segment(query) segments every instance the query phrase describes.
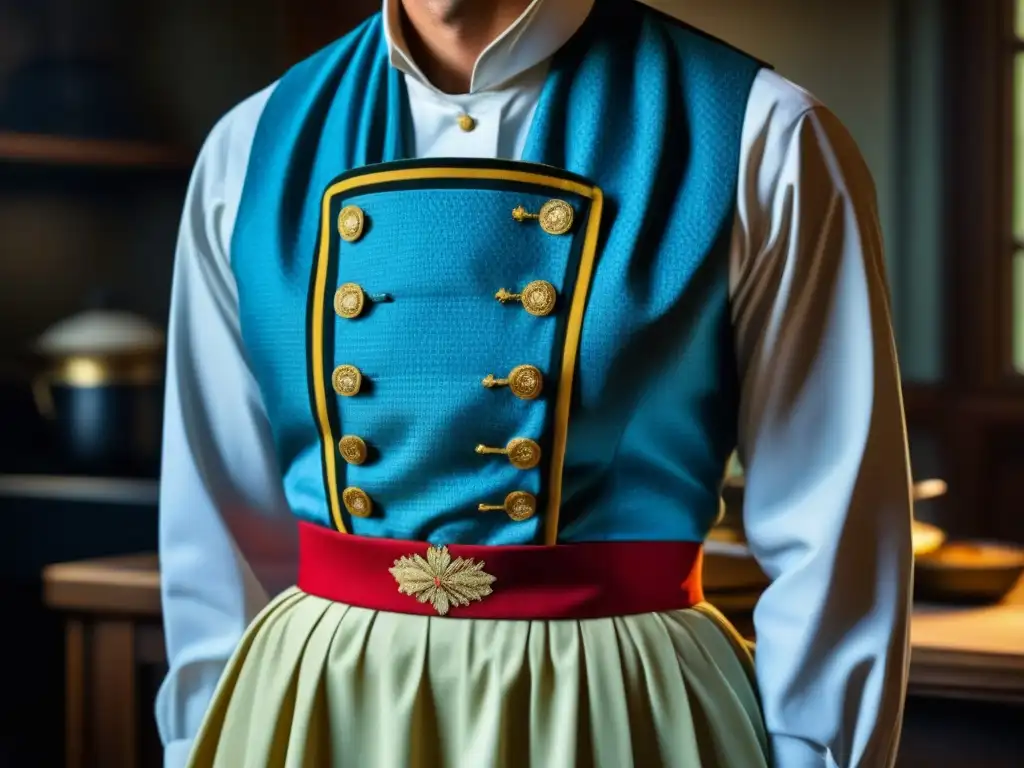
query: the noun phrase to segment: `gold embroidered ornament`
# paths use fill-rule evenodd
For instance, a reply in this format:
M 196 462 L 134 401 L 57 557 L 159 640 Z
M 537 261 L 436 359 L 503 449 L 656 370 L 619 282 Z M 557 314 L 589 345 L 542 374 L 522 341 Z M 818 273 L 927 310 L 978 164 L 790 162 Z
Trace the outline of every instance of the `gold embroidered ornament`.
M 442 616 L 446 616 L 451 607 L 466 606 L 473 602 L 478 602 L 492 593 L 491 585 L 497 579 L 483 570 L 484 563 L 472 559 L 452 558 L 447 548 L 430 546 L 427 550 L 426 557 L 416 554 L 398 559 L 389 571 L 397 582 L 399 592 L 416 598 L 420 603 L 428 603 Z

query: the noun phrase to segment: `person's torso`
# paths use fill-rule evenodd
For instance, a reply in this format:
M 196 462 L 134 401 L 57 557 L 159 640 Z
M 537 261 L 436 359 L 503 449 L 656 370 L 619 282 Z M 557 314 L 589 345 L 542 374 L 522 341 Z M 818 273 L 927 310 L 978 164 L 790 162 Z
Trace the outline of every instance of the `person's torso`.
M 718 483 L 735 439 L 737 388 L 728 305 L 728 251 L 735 201 L 740 136 L 747 97 L 760 63 L 639 6 L 608 0 L 555 59 L 537 101 L 527 107 L 514 161 L 406 160 L 410 117 L 402 81 L 388 67 L 378 18 L 290 72 L 275 89 L 258 127 L 232 245 L 243 336 L 271 421 L 289 501 L 298 517 L 359 534 L 445 543 L 508 544 L 610 540 L 703 539 L 718 510 Z

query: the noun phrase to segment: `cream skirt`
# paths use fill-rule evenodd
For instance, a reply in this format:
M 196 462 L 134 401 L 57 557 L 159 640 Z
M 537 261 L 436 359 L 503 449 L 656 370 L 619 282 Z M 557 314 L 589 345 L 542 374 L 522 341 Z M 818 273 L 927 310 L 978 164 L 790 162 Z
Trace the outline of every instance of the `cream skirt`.
M 294 588 L 283 593 L 252 623 L 226 671 L 191 754 L 191 768 L 659 768 L 758 768 L 767 765 L 767 740 L 752 679 L 749 651 L 727 621 L 710 604 L 673 612 L 604 619 L 548 621 L 458 620 L 372 611 L 313 597 Z

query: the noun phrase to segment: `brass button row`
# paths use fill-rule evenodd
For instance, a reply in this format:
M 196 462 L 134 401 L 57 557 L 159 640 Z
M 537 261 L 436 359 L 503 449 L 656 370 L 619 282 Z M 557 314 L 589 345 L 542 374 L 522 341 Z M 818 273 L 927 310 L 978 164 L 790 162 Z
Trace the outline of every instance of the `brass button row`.
M 481 381 L 482 385 L 487 388 L 508 387 L 515 396 L 524 400 L 532 400 L 538 398 L 543 389 L 543 376 L 537 367 L 530 365 L 521 365 L 514 368 L 506 378 L 497 378 L 491 373 Z M 336 393 L 342 396 L 351 397 L 358 395 L 362 389 L 363 381 L 362 371 L 352 365 L 344 364 L 336 367 L 332 374 L 332 385 Z
M 557 291 L 551 283 L 543 280 L 529 282 L 518 294 L 502 288 L 494 296 L 501 303 L 519 302 L 529 314 L 540 317 L 553 313 L 557 300 Z M 519 206 L 512 211 L 513 218 L 518 222 L 537 221 L 545 232 L 552 235 L 561 235 L 570 231 L 574 221 L 574 209 L 563 200 L 549 200 L 536 215 Z M 489 374 L 481 383 L 487 388 L 508 387 L 515 396 L 524 400 L 535 400 L 543 391 L 543 374 L 533 365 L 521 365 L 514 368 L 505 379 Z M 475 452 L 482 455 L 504 455 L 515 468 L 523 470 L 535 469 L 541 461 L 541 447 L 536 441 L 526 438 L 514 438 L 503 448 L 478 445 Z M 514 521 L 530 520 L 537 512 L 537 498 L 526 491 L 515 491 L 507 495 L 502 505 L 478 504 L 480 512 L 503 511 Z
M 529 212 L 522 206 L 517 206 L 512 212 L 513 219 L 518 222 L 537 221 L 545 232 L 552 235 L 562 235 L 568 233 L 572 228 L 575 216 L 573 207 L 563 200 L 553 199 L 545 203 L 537 214 Z

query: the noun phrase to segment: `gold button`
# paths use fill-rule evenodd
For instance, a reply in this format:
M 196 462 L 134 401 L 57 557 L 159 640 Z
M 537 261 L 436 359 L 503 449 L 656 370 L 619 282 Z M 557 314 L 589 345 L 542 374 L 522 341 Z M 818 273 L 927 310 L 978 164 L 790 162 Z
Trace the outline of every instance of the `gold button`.
M 495 448 L 479 444 L 475 449 L 477 454 L 486 455 L 504 455 L 508 457 L 510 463 L 518 469 L 525 470 L 533 469 L 539 464 L 541 457 L 541 449 L 538 443 L 528 438 L 513 438 L 505 448 Z
M 553 311 L 557 298 L 557 291 L 551 283 L 543 280 L 531 281 L 523 290 L 522 293 L 513 293 L 503 288 L 496 291 L 495 298 L 502 303 L 507 303 L 511 301 L 519 301 L 530 315 L 541 317 L 548 315 Z
M 504 507 L 507 515 L 514 521 L 523 521 L 531 518 L 535 515 L 537 507 L 537 503 L 536 499 L 532 494 L 520 491 L 516 491 L 508 495 L 505 500 Z
M 464 113 L 458 116 L 458 124 L 461 130 L 465 132 L 470 132 L 474 130 L 477 125 L 477 121 L 470 115 Z
M 543 378 L 540 370 L 531 365 L 520 365 L 513 369 L 509 376 L 509 387 L 515 396 L 521 399 L 530 400 L 537 398 L 541 394 L 543 383 Z
M 556 290 L 552 284 L 543 280 L 537 280 L 529 283 L 522 291 L 521 303 L 529 314 L 540 317 L 550 314 L 553 310 L 556 302 L 557 294 Z
M 540 225 L 545 232 L 554 235 L 561 235 L 566 233 L 571 229 L 574 218 L 573 208 L 567 202 L 555 199 L 549 201 L 542 206 L 539 216 Z
M 368 451 L 367 446 L 363 439 L 354 435 L 348 435 L 341 438 L 338 445 L 340 454 L 347 463 L 353 465 L 361 465 L 365 463 L 368 455 Z
M 540 395 L 543 385 L 543 378 L 540 370 L 531 365 L 520 365 L 513 369 L 507 378 L 497 378 L 490 374 L 482 380 L 482 385 L 487 388 L 502 387 L 508 386 L 515 396 L 525 400 L 531 400 L 536 398 Z
M 341 317 L 347 319 L 354 319 L 362 313 L 365 305 L 365 295 L 363 289 L 356 283 L 345 283 L 337 289 L 334 299 L 334 307 L 337 314 Z
M 503 511 L 513 520 L 518 522 L 528 520 L 535 515 L 537 508 L 537 500 L 532 494 L 521 491 L 516 491 L 507 495 L 502 505 L 479 504 L 478 508 L 480 512 Z
M 353 205 L 349 205 L 342 208 L 338 217 L 338 228 L 340 236 L 347 242 L 356 242 L 362 235 L 364 230 L 365 218 L 363 210 L 357 206 Z
M 332 382 L 334 390 L 340 395 L 350 397 L 358 394 L 362 385 L 362 375 L 357 367 L 350 365 L 341 365 L 334 369 L 332 376 Z
M 355 517 L 365 518 L 371 516 L 373 509 L 373 504 L 371 499 L 362 489 L 355 487 L 349 487 L 344 489 L 342 496 L 343 502 L 348 512 Z
M 530 213 L 522 206 L 517 206 L 512 212 L 513 218 L 519 222 L 538 220 L 543 230 L 549 234 L 556 235 L 563 235 L 571 230 L 574 220 L 574 211 L 571 205 L 563 200 L 553 199 L 545 203 L 541 208 L 539 213 Z
M 509 442 L 506 448 L 507 455 L 511 464 L 517 468 L 523 470 L 533 469 L 539 464 L 541 457 L 541 449 L 538 443 L 528 438 L 515 438 Z

